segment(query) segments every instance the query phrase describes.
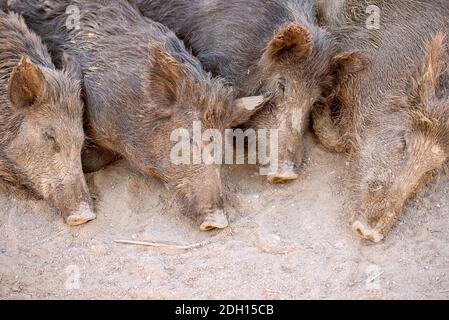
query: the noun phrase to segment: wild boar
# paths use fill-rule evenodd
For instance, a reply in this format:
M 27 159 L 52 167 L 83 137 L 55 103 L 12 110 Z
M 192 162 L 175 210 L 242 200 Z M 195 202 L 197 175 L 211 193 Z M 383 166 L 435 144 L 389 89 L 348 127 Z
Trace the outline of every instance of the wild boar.
M 186 42 L 208 71 L 225 78 L 229 84 L 238 89 L 241 96 L 263 94 L 271 97 L 271 107 L 261 109 L 244 127 L 258 129 L 279 129 L 279 169 L 267 176 L 270 183 L 284 183 L 298 178 L 298 167 L 302 164 L 303 152 L 302 136 L 308 127 L 310 111 L 323 94 L 351 75 L 364 70 L 367 61 L 364 55 L 359 51 L 342 52 L 329 33 L 317 25 L 312 0 L 237 0 L 217 1 L 185 0 L 130 0 L 146 16 L 170 27 Z
M 84 140 L 83 121 L 84 108 L 80 93 L 81 89 L 77 65 L 70 56 L 64 56 L 64 70 L 57 70 L 53 64 L 49 54 L 38 36 L 30 31 L 23 20 L 17 14 L 0 12 L 0 181 L 4 187 L 13 191 L 19 191 L 37 199 L 44 199 L 54 206 L 68 224 L 73 226 L 83 224 L 97 217 L 92 210 L 91 200 L 81 165 L 81 152 Z
M 380 0 L 374 1 L 350 0 L 342 6 L 342 12 L 334 12 L 333 22 L 329 23 L 330 31 L 349 49 L 366 51 L 371 57 L 372 62 L 367 72 L 362 75 L 357 75 L 335 90 L 321 107 L 314 110 L 314 126 L 323 144 L 338 151 L 346 150 L 350 152 L 355 174 L 354 179 L 354 189 L 356 193 L 355 212 L 358 217 L 353 225 L 354 232 L 363 238 L 377 242 L 381 241 L 399 218 L 405 204 L 428 180 L 434 171 L 440 169 L 449 158 L 449 99 L 447 65 L 448 60 L 446 40 L 442 32 L 449 31 L 449 6 L 443 1 L 436 0 L 423 2 L 407 0 L 392 1 Z M 366 27 L 368 5 L 376 5 L 380 13 L 380 25 L 376 28 Z M 334 16 L 339 16 L 339 22 Z
M 123 156 L 140 172 L 157 176 L 165 182 L 168 188 L 175 196 L 183 212 L 201 223 L 201 230 L 221 229 L 229 226 L 225 213 L 219 163 L 175 163 L 170 155 L 176 143 L 170 140 L 172 133 L 183 127 L 190 133 L 196 121 L 204 130 L 215 129 L 222 131 L 248 119 L 263 104 L 261 99 L 236 99 L 232 89 L 225 86 L 222 80 L 213 78 L 203 70 L 200 62 L 187 51 L 182 42 L 167 28 L 144 17 L 126 1 L 99 1 L 80 0 L 76 1 L 55 1 L 54 6 L 43 9 L 43 1 L 24 1 L 16 5 L 14 9 L 24 14 L 29 25 L 46 39 L 59 57 L 58 48 L 66 50 L 81 62 L 88 121 L 87 130 L 88 135 L 98 148 L 103 148 L 107 159 L 114 159 L 110 152 Z M 80 23 L 71 27 L 66 24 L 73 8 L 76 16 L 72 18 Z M 206 141 L 192 141 L 192 150 L 202 149 Z

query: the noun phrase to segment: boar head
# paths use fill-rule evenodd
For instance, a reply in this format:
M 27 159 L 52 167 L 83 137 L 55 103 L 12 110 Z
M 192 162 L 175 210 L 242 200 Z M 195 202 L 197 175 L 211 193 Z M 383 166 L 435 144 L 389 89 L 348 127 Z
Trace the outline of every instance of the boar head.
M 34 63 L 27 57 L 23 57 L 13 70 L 10 76 L 8 89 L 7 93 L 12 111 L 15 125 L 9 135 L 8 143 L 3 143 L 3 157 L 7 162 L 10 169 L 14 168 L 14 176 L 19 177 L 38 197 L 46 200 L 55 207 L 69 225 L 79 225 L 94 219 L 95 215 L 91 209 L 91 200 L 81 166 L 81 150 L 84 141 L 83 122 L 83 106 L 80 94 L 79 67 L 70 57 L 66 56 L 65 61 L 66 68 L 62 71 L 40 66 Z
M 327 32 L 317 27 L 291 23 L 281 27 L 274 36 L 268 45 L 261 59 L 260 64 L 265 74 L 267 81 L 265 90 L 272 93 L 271 102 L 273 108 L 265 108 L 249 122 L 249 126 L 279 129 L 279 169 L 267 178 L 272 183 L 281 183 L 298 179 L 297 168 L 301 163 L 303 156 L 303 135 L 308 126 L 310 113 L 314 105 L 330 93 L 332 89 L 338 86 L 349 77 L 365 69 L 367 60 L 362 52 L 340 52 L 333 40 Z
M 221 80 L 212 78 L 202 70 L 198 61 L 186 55 L 174 57 L 163 45 L 158 45 L 152 48 L 153 54 L 146 73 L 146 94 L 150 99 L 149 103 L 152 114 L 152 136 L 147 138 L 148 142 L 145 148 L 145 156 L 148 160 L 146 171 L 161 178 L 166 184 L 168 190 L 174 194 L 183 213 L 201 222 L 201 230 L 221 229 L 227 227 L 228 223 L 224 209 L 224 197 L 221 179 L 221 161 L 201 161 L 207 158 L 215 158 L 216 154 L 207 154 L 197 163 L 189 155 L 187 163 L 176 163 L 171 156 L 176 144 L 171 137 L 175 132 L 181 129 L 185 130 L 192 154 L 196 150 L 203 150 L 203 156 L 208 149 L 202 149 L 208 145 L 208 141 L 193 141 L 193 132 L 194 122 L 201 123 L 201 128 L 203 132 L 209 129 L 215 129 L 223 135 L 225 129 L 230 129 L 249 119 L 264 102 L 259 97 L 235 99 L 232 89 L 226 87 Z
M 381 241 L 392 227 L 400 215 L 407 200 L 415 194 L 434 172 L 442 167 L 449 157 L 449 100 L 446 93 L 446 97 L 438 89 L 443 70 L 443 57 L 445 53 L 444 35 L 437 35 L 427 48 L 424 61 L 414 76 L 411 87 L 405 97 L 393 97 L 390 104 L 396 112 L 388 115 L 379 126 L 373 128 L 369 138 L 360 149 L 360 186 L 361 190 L 360 207 L 362 221 L 356 221 L 353 225 L 354 231 L 361 237 L 376 242 Z

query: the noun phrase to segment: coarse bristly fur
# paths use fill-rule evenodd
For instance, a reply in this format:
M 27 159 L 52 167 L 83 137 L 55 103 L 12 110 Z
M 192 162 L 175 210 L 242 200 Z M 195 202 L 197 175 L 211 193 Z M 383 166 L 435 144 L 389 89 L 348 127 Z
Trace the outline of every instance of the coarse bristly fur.
M 355 166 L 353 181 L 355 194 L 354 209 L 360 220 L 354 222 L 354 231 L 364 238 L 375 241 L 381 241 L 397 220 L 407 200 L 415 194 L 435 170 L 442 168 L 449 157 L 449 79 L 447 69 L 448 59 L 446 34 L 449 30 L 449 3 L 443 0 L 423 1 L 401 0 L 396 1 L 376 0 L 367 1 L 355 0 L 340 1 L 339 10 L 329 21 L 330 14 L 326 14 L 326 3 L 334 9 L 334 2 L 322 0 L 321 20 L 342 45 L 354 50 L 363 50 L 369 53 L 372 59 L 369 70 L 365 74 L 354 77 L 343 86 L 337 88 L 328 102 L 328 108 L 322 108 L 321 113 L 317 113 L 314 121 L 323 125 L 319 136 L 324 145 L 339 151 L 348 150 Z M 370 30 L 366 28 L 366 8 L 370 5 L 375 5 L 381 10 L 380 30 Z
M 191 129 L 194 121 L 199 121 L 204 129 L 212 128 L 224 131 L 248 119 L 258 108 L 244 110 L 237 108 L 233 90 L 225 85 L 222 80 L 213 78 L 203 70 L 200 62 L 187 51 L 181 41 L 166 27 L 144 17 L 126 1 L 54 1 L 51 7 L 45 7 L 41 1 L 22 1 L 13 8 L 22 13 L 30 26 L 48 42 L 57 60 L 63 49 L 78 59 L 82 68 L 88 119 L 88 134 L 98 146 L 122 155 L 136 168 L 146 174 L 155 174 L 167 183 L 170 190 L 174 193 L 183 212 L 202 221 L 212 215 L 223 215 L 223 196 L 219 165 L 177 165 L 171 161 L 170 153 L 175 143 L 169 139 L 174 130 L 182 128 Z M 66 12 L 69 4 L 77 7 L 80 13 L 79 28 L 66 29 Z M 209 227 L 223 227 L 218 224 Z
M 81 208 L 87 208 L 90 204 L 90 198 L 81 168 L 81 150 L 84 138 L 82 125 L 83 107 L 80 96 L 80 84 L 73 72 L 76 64 L 69 56 L 64 57 L 64 70 L 56 70 L 46 49 L 37 35 L 29 31 L 22 18 L 13 13 L 7 14 L 0 10 L 0 178 L 3 186 L 15 192 L 23 193 L 34 198 L 47 200 L 66 218 Z
M 285 182 L 298 178 L 297 168 L 301 165 L 303 154 L 302 136 L 307 128 L 309 115 L 315 103 L 320 102 L 323 96 L 327 96 L 330 89 L 344 82 L 351 76 L 365 69 L 367 64 L 367 59 L 362 52 L 343 52 L 329 33 L 318 25 L 315 16 L 313 1 L 305 0 L 277 0 L 271 1 L 253 0 L 204 1 L 198 0 L 131 0 L 145 15 L 170 27 L 183 39 L 198 57 L 206 69 L 225 78 L 227 82 L 239 89 L 241 95 L 265 94 L 271 97 L 271 107 L 262 109 L 244 127 L 258 129 L 279 129 L 279 155 L 280 169 L 269 176 L 269 181 L 275 183 Z

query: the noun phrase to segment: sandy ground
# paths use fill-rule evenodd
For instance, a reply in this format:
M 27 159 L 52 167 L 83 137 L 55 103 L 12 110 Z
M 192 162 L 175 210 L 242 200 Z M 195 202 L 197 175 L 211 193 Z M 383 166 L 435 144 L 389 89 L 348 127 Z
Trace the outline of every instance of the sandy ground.
M 360 299 L 449 298 L 449 179 L 444 173 L 410 201 L 400 222 L 384 243 L 378 245 L 365 242 L 353 235 L 350 228 L 349 189 L 345 181 L 349 168 L 343 155 L 331 154 L 318 147 L 312 137 L 308 137 L 308 149 L 302 179 L 289 185 L 271 186 L 251 167 L 241 166 L 225 167 L 224 177 L 227 194 L 227 207 L 232 227 L 224 232 L 201 233 L 194 222 L 181 215 L 161 183 L 134 173 L 123 162 L 89 177 L 89 183 L 97 194 L 98 220 L 80 228 L 68 228 L 41 202 L 23 202 L 5 194 L 0 194 L 0 298 L 13 299 L 45 298 L 56 299 L 104 298 L 123 299 L 201 299 L 205 298 L 246 299 Z M 200 248 L 188 250 L 131 246 L 114 243 L 115 239 L 128 239 L 191 244 L 210 239 L 210 243 Z

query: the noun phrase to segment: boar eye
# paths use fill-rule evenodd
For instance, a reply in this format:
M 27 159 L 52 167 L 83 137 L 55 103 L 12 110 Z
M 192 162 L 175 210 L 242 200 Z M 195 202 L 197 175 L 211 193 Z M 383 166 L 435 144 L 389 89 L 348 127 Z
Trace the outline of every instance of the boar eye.
M 60 148 L 57 142 L 55 135 L 53 131 L 48 131 L 44 133 L 44 138 L 46 142 L 51 144 L 55 152 L 60 152 Z
M 283 94 L 285 93 L 286 83 L 285 85 L 286 81 L 284 78 L 281 78 L 278 83 L 278 85 L 279 91 Z
M 405 136 L 401 138 L 401 145 L 402 151 L 405 151 L 407 148 L 407 138 L 406 140 Z
M 49 130 L 44 133 L 44 137 L 46 141 L 55 142 L 56 140 L 55 133 L 54 135 L 54 130 Z
M 406 133 L 402 133 L 399 139 L 398 144 L 398 148 L 397 146 L 398 153 L 404 154 L 406 152 L 408 144 L 407 138 L 407 134 Z

